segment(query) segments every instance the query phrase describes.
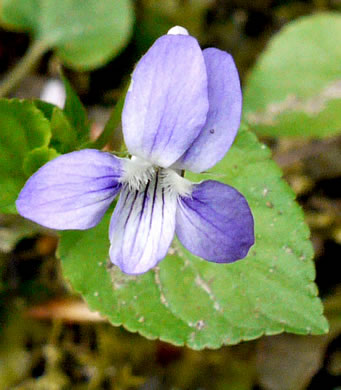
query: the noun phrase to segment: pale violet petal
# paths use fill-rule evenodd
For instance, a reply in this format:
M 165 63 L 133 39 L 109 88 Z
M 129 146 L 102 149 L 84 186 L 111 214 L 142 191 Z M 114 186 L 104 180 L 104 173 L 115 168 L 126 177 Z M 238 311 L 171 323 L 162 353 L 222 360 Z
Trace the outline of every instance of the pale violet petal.
M 111 154 L 94 150 L 83 150 L 62 155 L 44 165 L 27 181 L 16 202 L 17 210 L 22 216 L 46 227 L 59 230 L 70 229 L 87 229 L 96 225 L 100 220 L 121 188 L 119 181 L 122 174 L 121 161 Z
M 190 147 L 174 166 L 177 168 L 189 170 L 193 172 L 201 172 L 214 166 L 217 162 L 221 160 L 232 144 L 239 128 L 242 108 L 242 96 L 238 72 L 232 57 L 226 52 L 213 48 L 208 48 L 203 51 L 207 70 L 208 82 L 209 111 L 207 115 L 207 120 L 200 134 Z
M 187 150 L 199 133 L 206 120 L 208 108 L 207 75 L 203 54 L 197 42 L 193 37 L 184 35 L 165 35 L 157 40 L 154 44 L 138 63 L 132 75 L 132 82 L 126 98 L 122 116 L 123 131 L 125 142 L 130 153 L 165 168 L 170 166 Z
M 246 256 L 250 248 L 254 242 L 254 224 L 251 211 L 245 198 L 234 188 L 219 182 L 208 180 L 194 186 L 191 197 L 185 197 L 179 198 L 176 219 L 176 234 L 183 245 L 194 254 L 212 262 L 225 263 L 233 262 Z
M 110 225 L 110 232 L 109 234 L 111 243 L 110 252 L 110 260 L 124 272 L 128 274 L 138 274 L 146 272 L 153 267 L 166 256 L 169 247 L 173 239 L 175 227 L 176 197 L 173 193 L 164 189 L 161 185 L 161 181 L 157 173 L 140 191 L 131 191 L 128 185 L 124 186 L 112 217 Z

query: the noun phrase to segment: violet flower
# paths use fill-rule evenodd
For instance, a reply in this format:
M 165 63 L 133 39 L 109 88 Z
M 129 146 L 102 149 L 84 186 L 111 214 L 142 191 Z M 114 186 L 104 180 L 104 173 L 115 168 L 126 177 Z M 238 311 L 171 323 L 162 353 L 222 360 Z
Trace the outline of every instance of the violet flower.
M 198 173 L 211 168 L 224 156 L 235 138 L 240 122 L 242 99 L 239 78 L 233 59 L 229 54 L 214 48 L 201 50 L 196 39 L 190 36 L 183 27 L 173 27 L 166 36 L 160 37 L 138 63 L 133 73 L 122 116 L 123 134 L 131 159 L 118 158 L 109 153 L 93 150 L 82 150 L 63 155 L 44 165 L 27 181 L 16 202 L 17 208 L 21 215 L 42 225 L 54 229 L 89 229 L 97 224 L 120 191 L 120 197 L 111 219 L 109 235 L 111 244 L 110 259 L 124 272 L 130 274 L 145 273 L 165 257 L 175 234 L 188 250 L 206 260 L 219 263 L 233 262 L 246 256 L 254 241 L 253 218 L 247 201 L 237 190 L 227 185 L 210 180 L 195 184 L 184 178 L 182 173 L 186 170 Z

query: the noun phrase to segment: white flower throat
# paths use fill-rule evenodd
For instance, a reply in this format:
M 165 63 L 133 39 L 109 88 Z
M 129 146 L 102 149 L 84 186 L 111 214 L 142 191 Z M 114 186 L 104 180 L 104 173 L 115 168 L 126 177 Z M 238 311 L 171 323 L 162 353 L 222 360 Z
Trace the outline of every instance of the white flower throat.
M 127 184 L 130 190 L 142 191 L 149 182 L 157 180 L 159 185 L 167 192 L 172 192 L 176 195 L 183 197 L 190 197 L 192 192 L 193 183 L 181 176 L 179 172 L 173 169 L 159 167 L 147 161 L 133 155 L 132 158 L 124 160 L 123 168 L 124 172 L 120 181 L 123 184 Z

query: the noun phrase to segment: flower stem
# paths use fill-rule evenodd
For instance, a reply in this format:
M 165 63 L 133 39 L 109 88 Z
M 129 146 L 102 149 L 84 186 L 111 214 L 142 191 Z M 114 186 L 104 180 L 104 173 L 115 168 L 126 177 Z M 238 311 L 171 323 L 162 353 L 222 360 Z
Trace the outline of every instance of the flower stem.
M 82 146 L 85 147 L 98 149 L 102 149 L 105 145 L 110 144 L 110 149 L 119 152 L 121 148 L 123 141 L 122 129 L 119 128 L 122 112 L 127 91 L 129 84 L 124 89 L 103 131 L 98 138 L 94 141 Z
M 48 46 L 44 42 L 40 41 L 34 41 L 28 49 L 23 58 L 7 73 L 3 79 L 0 84 L 0 97 L 4 97 L 29 73 L 38 62 L 43 55 L 48 49 Z

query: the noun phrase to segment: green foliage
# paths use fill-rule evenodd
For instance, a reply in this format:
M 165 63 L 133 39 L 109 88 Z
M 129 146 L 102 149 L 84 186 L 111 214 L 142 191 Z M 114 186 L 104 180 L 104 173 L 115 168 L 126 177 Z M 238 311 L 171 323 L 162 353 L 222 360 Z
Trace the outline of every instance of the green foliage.
M 77 134 L 77 138 L 82 142 L 86 140 L 89 134 L 89 126 L 86 111 L 79 98 L 75 91 L 73 89 L 69 81 L 63 76 L 63 81 L 65 89 L 66 95 L 66 99 L 65 103 L 64 112 Z
M 121 50 L 126 43 L 130 35 L 133 22 L 133 12 L 131 0 L 81 0 L 2 0 L 2 20 L 5 24 L 17 29 L 28 30 L 33 34 L 35 40 L 44 42 L 45 46 L 56 49 L 58 54 L 63 61 L 74 68 L 89 69 L 102 65 Z
M 0 211 L 5 212 L 15 212 L 14 202 L 25 181 L 28 177 L 24 170 L 24 164 L 27 157 L 31 152 L 39 148 L 47 148 L 51 136 L 49 123 L 42 113 L 33 103 L 26 101 L 21 101 L 16 99 L 10 100 L 2 99 L 0 102 L 0 170 L 1 192 L 0 197 Z M 28 166 L 32 167 L 33 161 L 27 162 Z M 37 160 L 35 159 L 34 165 L 37 166 Z
M 335 134 L 340 132 L 341 112 L 341 45 L 337 44 L 336 37 L 341 37 L 341 15 L 337 13 L 325 13 L 304 17 L 291 23 L 278 33 L 270 42 L 267 48 L 260 57 L 247 82 L 244 97 L 244 116 L 254 130 L 262 135 L 283 136 L 291 136 L 322 137 Z
M 66 90 L 66 102 L 64 111 L 54 105 L 37 100 L 0 99 L 0 178 L 1 182 L 0 211 L 4 213 L 16 213 L 16 208 L 14 203 L 26 180 L 45 163 L 58 156 L 59 153 L 66 153 L 79 148 L 88 138 L 89 126 L 86 112 L 78 97 L 66 79 L 64 79 Z
M 57 107 L 54 107 L 51 118 L 51 129 L 52 135 L 51 144 L 61 153 L 66 153 L 75 150 L 78 143 L 76 128 L 72 127 L 69 121 L 63 111 Z
M 309 239 L 309 231 L 303 220 L 303 213 L 294 201 L 294 194 L 282 179 L 280 170 L 270 159 L 270 151 L 258 142 L 255 136 L 244 130 L 239 135 L 233 147 L 224 159 L 206 175 L 189 174 L 188 178 L 195 181 L 209 178 L 219 180 L 234 186 L 245 195 L 249 202 L 255 219 L 256 243 L 245 260 L 225 265 L 207 262 L 189 253 L 175 240 L 167 257 L 158 267 L 141 276 L 129 276 L 122 273 L 115 267 L 108 267 L 108 252 L 109 248 L 108 231 L 110 215 L 106 215 L 97 227 L 88 231 L 62 232 L 59 250 L 65 276 L 69 279 L 74 288 L 83 295 L 92 309 L 98 311 L 116 325 L 123 324 L 129 331 L 137 331 L 149 338 L 159 338 L 178 345 L 186 344 L 195 349 L 207 347 L 216 348 L 224 344 L 235 344 L 242 340 L 254 339 L 264 334 L 276 334 L 284 331 L 302 334 L 321 334 L 327 332 L 328 324 L 322 314 L 322 306 L 314 283 L 315 273 L 312 260 L 313 252 Z
M 33 100 L 36 107 L 40 110 L 50 123 L 52 135 L 51 146 L 56 149 L 60 153 L 66 153 L 81 147 L 88 139 L 90 128 L 86 110 L 70 83 L 64 76 L 62 77 L 66 94 L 65 106 L 63 110 L 52 104 L 39 100 Z
M 54 110 L 56 106 L 53 104 L 43 101 L 39 99 L 33 99 L 32 101 L 37 108 L 41 111 L 48 121 L 51 121 L 52 115 Z
M 26 157 L 23 164 L 23 170 L 26 176 L 29 177 L 34 173 L 43 165 L 49 161 L 57 157 L 59 155 L 55 149 L 47 147 L 48 146 L 44 146 L 39 148 L 34 149 L 29 152 Z

